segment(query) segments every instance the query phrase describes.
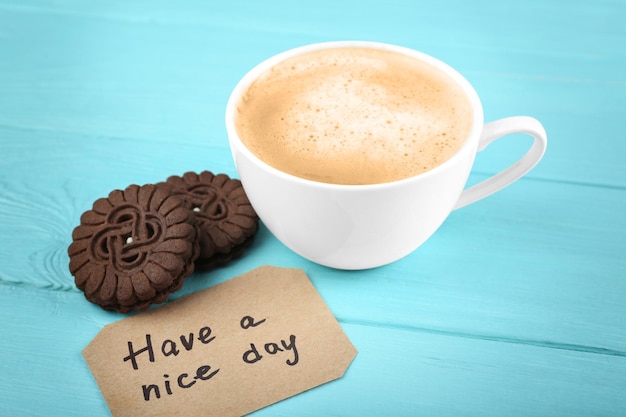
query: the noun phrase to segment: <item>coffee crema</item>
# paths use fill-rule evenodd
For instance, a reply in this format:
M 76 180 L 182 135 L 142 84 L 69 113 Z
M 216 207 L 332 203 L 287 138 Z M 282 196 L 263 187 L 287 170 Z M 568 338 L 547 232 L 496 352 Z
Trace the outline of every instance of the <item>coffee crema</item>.
M 247 88 L 238 104 L 235 123 L 238 134 L 247 148 L 259 158 L 276 169 L 309 180 L 337 184 L 375 184 L 401 180 L 432 169 L 447 160 L 460 149 L 471 130 L 473 118 L 472 105 L 461 87 L 448 75 L 439 69 L 417 58 L 386 50 L 354 47 L 317 50 L 292 57 L 280 62 L 264 72 Z

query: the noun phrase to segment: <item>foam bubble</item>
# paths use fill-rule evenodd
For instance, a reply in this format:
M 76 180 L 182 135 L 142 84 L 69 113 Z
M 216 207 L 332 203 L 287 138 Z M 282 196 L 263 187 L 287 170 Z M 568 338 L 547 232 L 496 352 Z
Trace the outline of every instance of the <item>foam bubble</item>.
M 343 48 L 313 52 L 287 60 L 267 72 L 250 86 L 238 109 L 237 127 L 242 140 L 257 156 L 279 169 L 295 175 L 315 180 L 347 184 L 380 183 L 406 178 L 432 168 L 451 157 L 461 146 L 471 127 L 472 114 L 471 105 L 461 90 L 438 70 L 418 60 L 395 53 L 361 48 Z

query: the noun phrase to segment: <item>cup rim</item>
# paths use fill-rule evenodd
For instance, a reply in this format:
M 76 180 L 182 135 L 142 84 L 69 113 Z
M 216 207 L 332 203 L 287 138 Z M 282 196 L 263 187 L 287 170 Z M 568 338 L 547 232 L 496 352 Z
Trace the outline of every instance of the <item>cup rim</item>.
M 479 97 L 473 86 L 469 82 L 461 73 L 446 63 L 428 54 L 408 47 L 382 42 L 358 40 L 341 40 L 307 44 L 283 51 L 268 58 L 254 66 L 240 79 L 231 93 L 227 102 L 225 113 L 225 121 L 228 138 L 231 148 L 235 147 L 256 164 L 271 172 L 275 175 L 296 182 L 327 189 L 348 190 L 365 190 L 398 186 L 420 180 L 435 175 L 449 166 L 455 164 L 468 152 L 475 152 L 484 122 L 483 108 Z M 468 137 L 458 151 L 444 162 L 429 170 L 406 178 L 388 182 L 369 184 L 340 184 L 317 181 L 304 178 L 284 172 L 272 166 L 261 159 L 248 149 L 239 136 L 235 126 L 235 114 L 238 101 L 245 89 L 263 72 L 278 63 L 291 57 L 318 50 L 346 47 L 367 48 L 385 50 L 401 53 L 421 60 L 434 66 L 443 71 L 453 79 L 464 91 L 472 104 L 473 116 L 473 123 Z

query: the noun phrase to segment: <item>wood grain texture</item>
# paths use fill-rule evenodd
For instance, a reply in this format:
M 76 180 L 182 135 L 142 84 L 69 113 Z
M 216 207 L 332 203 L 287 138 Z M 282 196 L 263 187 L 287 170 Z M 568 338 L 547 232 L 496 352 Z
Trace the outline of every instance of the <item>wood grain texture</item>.
M 343 378 L 255 413 L 260 416 L 415 416 L 617 416 L 626 414 L 626 170 L 623 125 L 626 94 L 625 2 L 614 0 L 560 2 L 556 0 L 506 1 L 320 1 L 304 4 L 282 1 L 81 2 L 73 0 L 0 0 L 0 327 L 0 416 L 105 416 L 110 414 L 80 352 L 102 327 L 125 316 L 102 311 L 84 300 L 67 268 L 67 247 L 82 212 L 113 189 L 164 180 L 169 175 L 208 169 L 237 176 L 228 147 L 223 120 L 226 99 L 239 78 L 256 63 L 280 51 L 306 43 L 342 39 L 368 39 L 401 44 L 433 54 L 455 66 L 473 83 L 483 100 L 486 121 L 517 114 L 533 115 L 543 122 L 550 138 L 546 157 L 530 175 L 492 197 L 452 213 L 438 232 L 416 252 L 389 266 L 361 272 L 339 272 L 306 261 L 289 251 L 263 227 L 245 257 L 224 268 L 191 276 L 173 299 L 216 284 L 264 264 L 304 268 L 360 353 Z M 529 144 L 522 135 L 496 142 L 478 156 L 470 183 L 478 182 L 512 162 Z

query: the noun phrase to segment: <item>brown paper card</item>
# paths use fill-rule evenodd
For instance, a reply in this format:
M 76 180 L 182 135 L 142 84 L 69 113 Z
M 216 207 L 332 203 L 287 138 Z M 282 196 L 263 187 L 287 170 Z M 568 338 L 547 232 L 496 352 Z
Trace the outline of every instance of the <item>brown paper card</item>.
M 114 416 L 172 416 L 176 415 L 241 416 L 342 376 L 357 353 L 335 318 L 302 270 L 263 266 L 226 282 L 187 296 L 160 307 L 105 326 L 82 352 L 111 411 Z

